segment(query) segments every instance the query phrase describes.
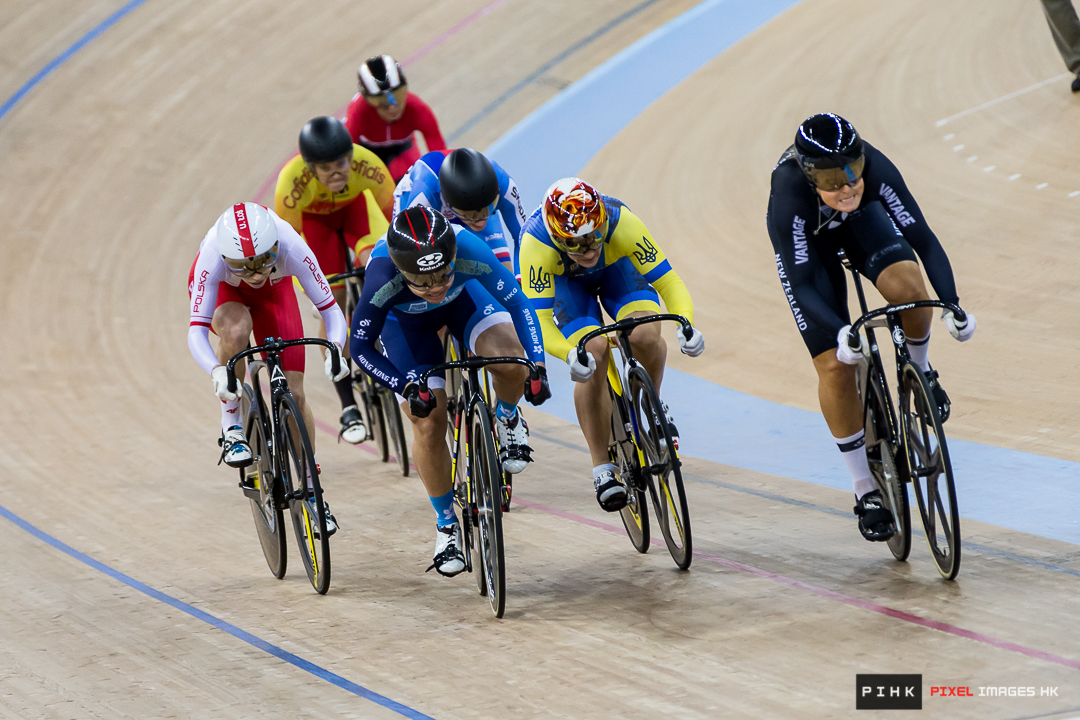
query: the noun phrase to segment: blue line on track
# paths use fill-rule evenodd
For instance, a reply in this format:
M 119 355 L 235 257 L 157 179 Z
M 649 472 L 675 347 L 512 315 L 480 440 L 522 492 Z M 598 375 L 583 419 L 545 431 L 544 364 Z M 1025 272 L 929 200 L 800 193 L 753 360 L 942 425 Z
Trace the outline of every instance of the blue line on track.
M 575 175 L 622 130 L 663 95 L 734 44 L 801 0 L 705 0 L 609 59 L 530 114 L 485 151 L 512 173 L 527 208 L 538 207 L 546 188 L 557 178 Z M 675 410 L 685 454 L 717 462 L 850 491 L 850 479 L 821 415 L 754 397 L 670 368 L 665 373 L 664 396 Z M 1080 507 L 1080 463 L 977 443 L 949 439 L 960 510 L 963 517 L 1080 545 L 1080 521 L 1074 508 Z M 550 360 L 553 397 L 543 409 L 569 422 L 576 422 L 571 385 L 559 361 Z M 760 241 L 767 243 L 763 226 Z
M 115 24 L 121 19 L 135 9 L 144 4 L 148 0 L 133 0 L 107 18 L 83 36 L 76 42 L 47 64 L 0 106 L 0 121 L 26 95 L 47 76 L 85 46 Z
M 648 7 L 654 4 L 660 0 L 646 0 L 606 23 L 592 33 L 578 41 L 546 63 L 542 65 L 475 115 L 454 131 L 447 138 L 448 144 L 452 144 L 462 135 L 487 117 L 511 98 L 546 72 L 562 62 L 572 55 L 638 14 Z
M 0 516 L 6 519 L 43 542 L 96 570 L 150 597 L 185 613 L 338 687 L 413 720 L 434 720 L 428 716 L 372 691 L 265 641 L 231 624 L 136 580 L 92 558 L 44 532 L 0 505 Z

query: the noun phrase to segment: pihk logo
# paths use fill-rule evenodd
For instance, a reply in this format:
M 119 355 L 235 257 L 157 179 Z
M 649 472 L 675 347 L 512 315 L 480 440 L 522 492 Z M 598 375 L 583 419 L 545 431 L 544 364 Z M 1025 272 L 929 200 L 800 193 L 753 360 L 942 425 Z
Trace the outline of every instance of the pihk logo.
M 440 252 L 434 252 L 421 257 L 416 260 L 417 266 L 422 269 L 432 269 L 438 266 L 442 262 L 443 254 Z
M 896 709 L 907 710 L 922 710 L 922 674 L 857 674 L 856 679 L 856 710 Z

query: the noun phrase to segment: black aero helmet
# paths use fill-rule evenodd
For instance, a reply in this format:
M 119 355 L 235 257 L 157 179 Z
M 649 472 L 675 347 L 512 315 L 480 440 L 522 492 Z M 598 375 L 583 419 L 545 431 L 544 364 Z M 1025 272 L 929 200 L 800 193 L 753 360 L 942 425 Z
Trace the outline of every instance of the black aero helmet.
M 865 161 L 863 141 L 851 123 L 839 116 L 831 113 L 820 113 L 803 120 L 796 133 L 794 148 L 800 164 L 808 179 L 820 189 L 835 190 L 844 185 L 857 182 L 862 173 Z
M 408 84 L 399 64 L 390 55 L 378 55 L 368 59 L 358 68 L 358 79 L 360 91 L 364 96 L 376 96 L 391 92 Z
M 299 152 L 307 164 L 335 161 L 352 152 L 353 147 L 351 136 L 341 121 L 336 118 L 328 116 L 321 116 L 312 119 L 305 124 L 299 136 Z
M 453 265 L 456 255 L 456 236 L 450 224 L 442 214 L 428 207 L 418 205 L 400 212 L 395 216 L 387 234 L 387 244 L 390 258 L 411 284 L 426 286 L 437 284 L 453 273 Z
M 478 151 L 468 148 L 459 148 L 449 153 L 440 167 L 439 176 L 441 195 L 448 206 L 454 209 L 469 211 L 476 211 L 488 208 L 498 200 L 500 190 L 498 177 L 490 161 Z

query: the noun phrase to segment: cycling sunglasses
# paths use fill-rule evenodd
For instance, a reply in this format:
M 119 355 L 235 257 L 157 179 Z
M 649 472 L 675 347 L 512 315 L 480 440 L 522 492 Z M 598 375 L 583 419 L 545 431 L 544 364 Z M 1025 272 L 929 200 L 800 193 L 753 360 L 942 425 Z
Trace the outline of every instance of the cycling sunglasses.
M 808 177 L 818 189 L 829 192 L 835 192 L 846 186 L 856 184 L 862 176 L 865 164 L 865 154 L 850 163 L 841 167 L 825 168 L 817 169 L 803 166 Z
M 434 272 L 423 274 L 412 273 L 401 271 L 407 285 L 415 289 L 422 291 L 428 291 L 438 287 L 449 285 L 453 281 L 454 275 L 454 265 L 452 262 Z
M 224 262 L 232 273 L 241 277 L 249 277 L 262 274 L 269 274 L 272 270 L 278 254 L 279 243 L 275 243 L 271 250 L 260 255 L 250 258 L 235 259 L 223 257 Z
M 566 252 L 572 255 L 584 255 L 591 251 L 600 247 L 607 233 L 608 227 L 607 221 L 600 228 L 584 235 L 573 238 L 559 238 L 558 243 Z
M 382 109 L 386 109 L 392 106 L 398 106 L 405 102 L 408 91 L 407 86 L 403 85 L 392 91 L 378 95 L 364 95 L 364 98 L 368 104 L 376 108 Z
M 496 199 L 486 207 L 475 210 L 462 210 L 451 207 L 449 208 L 450 214 L 464 221 L 471 222 L 479 222 L 487 220 L 496 210 L 499 200 L 498 196 Z

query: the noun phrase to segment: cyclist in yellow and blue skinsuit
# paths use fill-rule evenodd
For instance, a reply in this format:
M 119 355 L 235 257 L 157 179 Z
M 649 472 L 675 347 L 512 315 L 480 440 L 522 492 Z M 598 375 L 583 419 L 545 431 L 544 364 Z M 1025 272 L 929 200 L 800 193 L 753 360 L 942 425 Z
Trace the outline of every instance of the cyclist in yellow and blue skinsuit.
M 616 320 L 659 314 L 661 297 L 669 312 L 681 314 L 693 323 L 693 303 L 688 290 L 642 222 L 621 201 L 599 194 L 591 185 L 577 178 L 564 178 L 550 187 L 540 208 L 533 212 L 522 228 L 518 260 L 523 288 L 538 314 L 547 352 L 568 362 L 575 385 L 574 399 L 579 422 L 590 449 L 597 502 L 610 513 L 625 508 L 628 494 L 608 456 L 611 408 L 605 372 L 595 373 L 596 367 L 608 367 L 607 338 L 595 338 L 587 344 L 588 366 L 579 363 L 573 349 L 584 334 L 605 324 L 601 309 Z M 659 322 L 636 327 L 629 336 L 635 357 L 645 367 L 659 390 L 668 353 Z M 702 334 L 695 328 L 689 340 L 677 333 L 682 352 L 695 357 L 705 349 Z

